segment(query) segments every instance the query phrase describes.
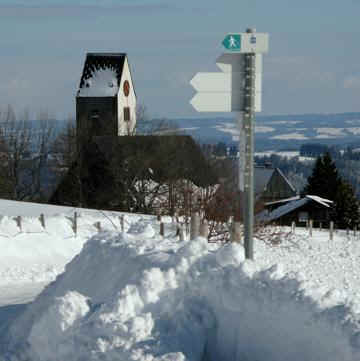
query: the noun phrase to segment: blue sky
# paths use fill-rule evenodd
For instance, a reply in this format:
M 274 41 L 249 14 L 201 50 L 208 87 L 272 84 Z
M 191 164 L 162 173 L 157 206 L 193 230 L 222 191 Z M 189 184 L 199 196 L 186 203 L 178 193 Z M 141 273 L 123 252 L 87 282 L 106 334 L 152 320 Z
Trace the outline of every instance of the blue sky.
M 86 52 L 97 51 L 124 52 L 128 54 L 139 102 L 147 107 L 149 115 L 153 117 L 194 117 L 210 115 L 197 113 L 189 103 L 194 93 L 189 81 L 195 73 L 202 71 L 221 71 L 215 66 L 216 58 L 224 52 L 221 43 L 227 32 L 243 32 L 248 27 L 256 27 L 258 32 L 268 32 L 270 36 L 269 53 L 264 56 L 263 77 L 263 114 L 323 113 L 360 111 L 360 26 L 359 22 L 360 0 L 327 1 L 251 0 L 184 0 L 180 1 L 166 0 L 0 0 L 0 79 L 0 107 L 10 103 L 19 111 L 27 105 L 34 111 L 45 107 L 59 118 L 75 112 L 75 96 L 85 57 Z

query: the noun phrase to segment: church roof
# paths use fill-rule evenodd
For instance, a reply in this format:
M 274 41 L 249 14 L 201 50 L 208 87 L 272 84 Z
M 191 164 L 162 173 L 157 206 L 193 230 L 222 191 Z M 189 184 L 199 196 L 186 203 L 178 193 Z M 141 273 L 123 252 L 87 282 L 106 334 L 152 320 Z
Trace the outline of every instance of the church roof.
M 122 75 L 126 56 L 126 53 L 87 53 L 84 67 L 80 82 L 79 89 L 77 94 L 78 96 L 91 97 L 116 96 L 119 90 Z

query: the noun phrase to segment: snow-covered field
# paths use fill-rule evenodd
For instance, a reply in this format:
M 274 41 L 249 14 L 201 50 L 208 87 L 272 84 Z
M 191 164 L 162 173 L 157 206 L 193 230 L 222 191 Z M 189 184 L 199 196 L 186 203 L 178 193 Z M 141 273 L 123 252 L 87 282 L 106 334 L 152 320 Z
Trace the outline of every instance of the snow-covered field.
M 305 361 L 319 360 L 334 361 L 360 361 L 360 297 L 358 292 L 360 272 L 360 236 L 337 231 L 333 241 L 329 240 L 329 232 L 316 230 L 310 238 L 305 230 L 297 229 L 295 235 L 287 236 L 289 229 L 283 228 L 283 242 L 275 247 L 257 239 L 255 246 L 255 261 L 244 260 L 244 250 L 241 244 L 210 244 L 202 237 L 181 242 L 175 234 L 175 225 L 167 218 L 165 238 L 159 235 L 159 224 L 154 217 L 125 214 L 125 232 L 120 231 L 118 214 L 83 213 L 79 220 L 78 234 L 75 238 L 70 213 L 48 216 L 45 230 L 38 227 L 37 218 L 28 219 L 22 231 L 17 233 L 11 218 L 3 218 L 0 224 L 0 286 L 0 361 L 106 360 L 181 361 Z M 46 284 L 48 284 L 33 302 L 25 305 Z M 97 232 L 94 222 L 101 221 L 103 231 Z

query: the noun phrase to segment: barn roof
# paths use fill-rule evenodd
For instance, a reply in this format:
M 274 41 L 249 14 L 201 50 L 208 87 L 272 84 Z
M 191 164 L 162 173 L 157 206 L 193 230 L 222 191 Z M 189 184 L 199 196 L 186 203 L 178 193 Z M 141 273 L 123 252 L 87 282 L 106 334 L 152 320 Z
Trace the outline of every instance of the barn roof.
M 77 96 L 92 97 L 113 96 L 117 95 L 119 89 L 124 66 L 126 55 L 126 53 L 87 53 L 82 75 Z
M 269 181 L 274 171 L 274 169 L 273 168 L 269 168 L 257 166 L 255 166 L 254 169 L 254 188 L 255 194 L 260 194 L 265 191 Z
M 309 202 L 313 201 L 327 208 L 330 208 L 330 206 L 333 202 L 330 200 L 322 198 L 318 196 L 308 195 L 307 195 L 301 199 L 295 200 L 277 208 L 265 216 L 261 215 L 262 220 L 269 222 L 279 218 L 286 214 L 290 213 L 291 212 Z

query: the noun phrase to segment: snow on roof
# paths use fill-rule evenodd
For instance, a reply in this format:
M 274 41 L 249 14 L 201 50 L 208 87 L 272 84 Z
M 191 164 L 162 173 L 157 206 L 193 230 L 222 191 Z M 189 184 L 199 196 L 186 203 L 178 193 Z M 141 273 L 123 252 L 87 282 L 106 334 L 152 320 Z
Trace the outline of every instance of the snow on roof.
M 333 203 L 332 201 L 322 198 L 318 196 L 306 195 L 305 197 L 288 203 L 284 205 L 277 208 L 265 216 L 261 214 L 261 219 L 265 221 L 271 221 L 279 218 L 302 206 L 310 201 L 314 201 L 328 208 L 331 206 L 327 203 Z
M 97 97 L 114 96 L 118 93 L 126 55 L 125 53 L 88 53 L 86 59 L 77 96 L 92 97 Z
M 286 214 L 300 207 L 308 202 L 310 200 L 307 198 L 304 198 L 297 200 L 286 204 L 286 205 L 276 208 L 275 210 L 268 214 L 267 218 L 266 216 L 266 221 L 271 221 L 277 219 Z
M 333 201 L 323 198 L 322 198 L 318 196 L 311 195 L 307 195 L 305 196 L 327 207 L 331 207 L 326 203 L 331 203 L 332 205 Z
M 285 176 L 279 168 L 276 168 L 276 169 L 278 172 L 283 178 L 287 183 L 291 189 L 295 192 L 296 192 L 296 189 L 295 188 Z
M 79 89 L 78 96 L 87 97 L 99 97 L 114 96 L 118 93 L 119 89 L 116 76 L 116 72 L 111 69 L 98 69 L 100 70 L 95 70 L 90 78 L 86 79 L 85 86 Z
M 266 202 L 265 205 L 272 205 L 280 203 L 285 203 L 300 199 L 300 196 L 296 196 L 288 198 L 275 201 L 270 202 Z

